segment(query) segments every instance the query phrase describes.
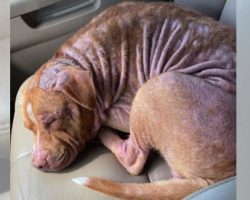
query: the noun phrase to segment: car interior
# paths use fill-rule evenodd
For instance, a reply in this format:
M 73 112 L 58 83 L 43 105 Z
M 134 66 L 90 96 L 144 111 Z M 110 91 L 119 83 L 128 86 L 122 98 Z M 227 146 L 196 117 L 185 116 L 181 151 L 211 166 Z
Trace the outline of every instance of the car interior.
M 10 151 L 10 143 L 9 139 L 10 133 L 10 91 L 10 61 L 10 32 L 9 25 L 10 27 L 9 18 L 9 5 L 8 0 L 2 0 L 0 8 L 0 22 L 1 26 L 0 29 L 0 53 L 1 57 L 0 62 L 1 69 L 0 78 L 1 83 L 0 86 L 0 111 L 1 115 L 0 120 L 0 199 L 9 199 L 9 185 L 10 161 L 9 157 Z
M 48 0 L 44 1 L 36 0 L 11 0 L 10 21 L 10 31 L 11 42 L 10 46 L 11 56 L 11 93 L 12 128 L 11 139 L 11 158 L 10 165 L 11 169 L 10 188 L 5 187 L 8 183 L 2 186 L 1 180 L 0 193 L 6 193 L 5 196 L 9 195 L 8 191 L 10 189 L 11 199 L 35 200 L 49 199 L 53 200 L 58 199 L 86 199 L 90 200 L 107 199 L 113 199 L 110 197 L 83 187 L 77 187 L 72 183 L 71 179 L 82 175 L 89 176 L 101 177 L 118 181 L 143 183 L 156 181 L 170 178 L 170 170 L 167 165 L 157 153 L 153 153 L 149 160 L 145 170 L 141 175 L 137 176 L 129 175 L 120 165 L 112 154 L 102 146 L 95 142 L 90 143 L 85 150 L 84 158 L 80 156 L 69 168 L 61 172 L 55 173 L 45 173 L 33 168 L 31 162 L 32 140 L 32 135 L 30 131 L 24 128 L 21 112 L 22 98 L 22 89 L 27 83 L 27 79 L 45 62 L 51 57 L 58 47 L 80 28 L 85 25 L 95 16 L 106 8 L 122 1 L 118 0 Z M 193 9 L 235 28 L 236 26 L 235 14 L 236 4 L 235 0 L 212 0 L 208 1 L 192 0 L 174 0 L 173 2 L 189 8 Z M 209 200 L 213 199 L 220 200 L 232 200 L 236 199 L 235 176 L 188 196 L 186 200 Z M 5 126 L 0 125 L 0 134 L 6 134 L 10 122 L 1 121 L 2 124 L 9 124 Z M 9 33 L 4 33 L 4 36 L 0 35 L 0 45 L 5 45 L 5 39 L 9 37 Z M 7 155 L 9 150 L 7 145 L 1 145 L 0 148 L 3 148 Z M 0 159 L 5 159 L 4 165 L 7 165 L 9 159 L 0 157 Z

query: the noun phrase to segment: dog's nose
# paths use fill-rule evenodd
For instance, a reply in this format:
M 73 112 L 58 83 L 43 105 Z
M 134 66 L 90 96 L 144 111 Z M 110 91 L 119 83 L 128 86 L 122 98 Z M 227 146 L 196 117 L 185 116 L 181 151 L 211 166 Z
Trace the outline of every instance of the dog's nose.
M 35 151 L 37 152 L 33 152 L 32 157 L 32 163 L 34 167 L 38 168 L 43 170 L 46 169 L 47 163 L 47 159 L 48 155 L 47 151 Z

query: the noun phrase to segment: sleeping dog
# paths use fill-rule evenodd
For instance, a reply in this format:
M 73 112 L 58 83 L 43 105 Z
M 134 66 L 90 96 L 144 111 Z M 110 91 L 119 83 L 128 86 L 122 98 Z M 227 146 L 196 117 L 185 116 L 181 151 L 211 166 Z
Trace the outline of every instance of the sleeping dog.
M 124 199 L 165 199 L 178 200 L 197 190 L 236 174 L 236 113 L 235 96 L 236 92 L 235 37 L 234 30 L 196 12 L 181 7 L 171 3 L 137 3 L 127 2 L 111 7 L 96 17 L 59 48 L 55 55 L 36 72 L 24 92 L 23 115 L 25 126 L 34 132 L 34 146 L 32 156 L 33 165 L 45 171 L 54 171 L 63 169 L 69 165 L 81 151 L 86 143 L 98 135 L 103 144 L 112 151 L 121 164 L 134 176 L 142 171 L 151 149 L 159 151 L 172 170 L 173 179 L 166 181 L 144 184 L 124 184 L 96 178 L 78 178 L 74 180 L 93 189 Z M 117 134 L 117 130 L 129 133 L 128 139 L 121 139 Z

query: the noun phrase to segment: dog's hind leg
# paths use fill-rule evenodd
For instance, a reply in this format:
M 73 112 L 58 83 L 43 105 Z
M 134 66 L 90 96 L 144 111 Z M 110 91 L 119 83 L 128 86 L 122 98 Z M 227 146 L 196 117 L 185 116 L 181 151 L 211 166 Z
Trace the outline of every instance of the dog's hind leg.
M 215 179 L 218 181 L 229 177 L 235 175 L 236 159 L 236 122 L 235 93 L 229 92 L 210 83 L 205 79 L 200 78 L 176 72 L 168 72 L 149 80 L 137 93 L 134 99 L 130 114 L 130 129 L 136 138 L 139 144 L 146 143 L 148 146 L 158 150 L 168 163 L 171 168 L 177 173 L 178 177 L 187 178 L 200 177 L 208 179 Z
M 133 175 L 138 175 L 143 169 L 143 168 L 148 156 L 148 150 L 144 149 L 141 148 L 138 144 L 133 134 L 130 134 L 129 138 L 125 140 L 121 139 L 115 132 L 116 130 L 113 129 L 108 127 L 102 127 L 99 132 L 99 137 L 102 142 L 117 158 L 120 163 L 125 167 L 127 171 Z

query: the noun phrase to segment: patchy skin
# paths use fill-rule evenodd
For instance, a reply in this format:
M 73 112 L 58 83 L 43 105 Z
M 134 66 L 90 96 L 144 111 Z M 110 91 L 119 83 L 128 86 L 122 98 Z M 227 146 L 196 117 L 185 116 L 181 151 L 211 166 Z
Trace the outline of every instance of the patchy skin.
M 57 50 L 54 56 L 39 69 L 34 75 L 24 94 L 23 115 L 25 126 L 33 131 L 35 139 L 33 155 L 33 165 L 45 171 L 53 171 L 65 168 L 73 161 L 88 141 L 95 137 L 98 133 L 101 140 L 115 155 L 121 164 L 132 174 L 139 174 L 143 168 L 151 149 L 157 149 L 169 164 L 173 172 L 173 176 L 177 179 L 162 185 L 167 188 L 161 195 L 155 185 L 149 185 L 149 194 L 142 185 L 132 187 L 127 186 L 132 195 L 122 194 L 123 188 L 117 189 L 118 185 L 106 181 L 104 185 L 98 178 L 89 183 L 88 187 L 125 199 L 151 199 L 160 195 L 158 199 L 181 199 L 186 195 L 210 184 L 234 175 L 236 158 L 235 135 L 236 53 L 235 30 L 200 14 L 178 6 L 174 4 L 162 3 L 138 3 L 126 2 L 112 7 L 97 16 Z M 131 133 L 126 141 L 115 135 L 116 131 Z M 108 186 L 114 189 L 108 192 Z M 113 191 L 121 191 L 114 195 Z M 138 186 L 139 193 L 134 189 Z

